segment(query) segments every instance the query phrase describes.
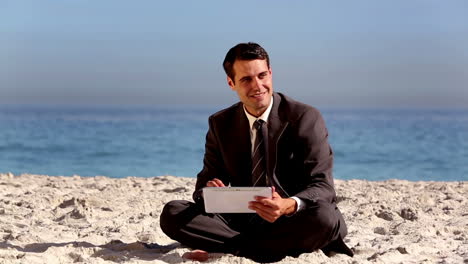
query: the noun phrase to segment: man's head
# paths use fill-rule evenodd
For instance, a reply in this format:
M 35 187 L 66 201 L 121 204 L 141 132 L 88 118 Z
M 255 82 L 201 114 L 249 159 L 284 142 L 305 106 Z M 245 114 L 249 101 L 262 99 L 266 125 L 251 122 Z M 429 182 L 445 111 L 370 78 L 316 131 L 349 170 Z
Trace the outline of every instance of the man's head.
M 268 107 L 270 103 L 273 91 L 272 82 L 272 73 L 269 62 L 269 57 L 266 51 L 258 44 L 249 42 L 250 43 L 240 43 L 229 50 L 223 63 L 224 69 L 227 75 L 227 81 L 232 90 L 236 91 L 240 99 L 249 113 L 255 116 L 260 116 Z
M 265 60 L 269 69 L 270 67 L 270 63 L 268 54 L 259 44 L 251 42 L 246 43 L 240 43 L 230 49 L 226 55 L 223 63 L 223 67 L 228 77 L 234 80 L 235 73 L 233 67 L 236 60 L 253 60 L 257 59 L 261 60 Z

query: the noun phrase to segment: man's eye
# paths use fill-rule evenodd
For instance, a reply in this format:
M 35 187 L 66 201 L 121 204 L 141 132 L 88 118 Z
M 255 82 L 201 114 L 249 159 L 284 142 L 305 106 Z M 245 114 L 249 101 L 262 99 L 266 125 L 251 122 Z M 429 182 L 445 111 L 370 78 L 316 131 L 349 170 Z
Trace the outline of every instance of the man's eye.
M 259 76 L 260 79 L 262 79 L 267 76 L 267 73 L 261 73 Z

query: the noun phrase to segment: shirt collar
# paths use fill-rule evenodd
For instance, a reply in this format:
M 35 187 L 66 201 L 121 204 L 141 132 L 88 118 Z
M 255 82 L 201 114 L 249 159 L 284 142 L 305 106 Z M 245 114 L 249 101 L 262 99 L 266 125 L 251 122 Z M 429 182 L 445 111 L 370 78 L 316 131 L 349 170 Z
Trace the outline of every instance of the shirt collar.
M 251 130 L 253 129 L 253 125 L 256 120 L 259 119 L 260 119 L 266 122 L 267 123 L 268 118 L 272 108 L 273 102 L 273 96 L 272 96 L 268 107 L 262 115 L 258 117 L 256 117 L 252 115 L 246 110 L 245 105 L 243 107 L 244 111 L 249 122 L 249 126 Z

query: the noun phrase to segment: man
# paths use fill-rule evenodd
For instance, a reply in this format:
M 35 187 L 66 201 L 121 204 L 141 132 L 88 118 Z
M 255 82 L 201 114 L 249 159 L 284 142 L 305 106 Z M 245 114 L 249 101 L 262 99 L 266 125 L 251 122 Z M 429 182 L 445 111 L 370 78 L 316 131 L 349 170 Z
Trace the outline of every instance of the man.
M 240 102 L 211 116 L 206 140 L 203 170 L 198 175 L 193 196 L 195 203 L 184 201 L 171 201 L 164 207 L 160 221 L 162 230 L 170 237 L 190 247 L 200 249 L 187 254 L 188 258 L 200 260 L 208 258 L 207 251 L 230 253 L 262 262 L 271 262 L 280 260 L 286 256 L 298 256 L 303 253 L 321 249 L 328 255 L 331 251 L 353 255 L 352 251 L 345 245 L 342 239 L 347 233 L 347 228 L 340 212 L 337 207 L 332 175 L 333 155 L 328 142 L 328 133 L 319 111 L 312 107 L 293 100 L 282 94 L 273 92 L 272 73 L 268 53 L 256 43 L 240 43 L 229 50 L 223 63 L 229 87 L 239 95 Z M 205 214 L 202 189 L 206 187 L 221 187 L 228 186 L 273 186 L 272 198 L 258 197 L 249 204 L 249 208 L 255 211 L 255 214 Z

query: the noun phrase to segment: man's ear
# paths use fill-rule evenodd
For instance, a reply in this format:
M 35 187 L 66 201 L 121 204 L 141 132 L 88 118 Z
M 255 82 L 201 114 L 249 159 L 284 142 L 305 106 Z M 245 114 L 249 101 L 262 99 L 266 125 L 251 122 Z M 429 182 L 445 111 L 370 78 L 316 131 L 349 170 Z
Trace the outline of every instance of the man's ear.
M 235 90 L 234 87 L 234 82 L 228 75 L 227 77 L 227 82 L 231 89 L 234 90 Z

